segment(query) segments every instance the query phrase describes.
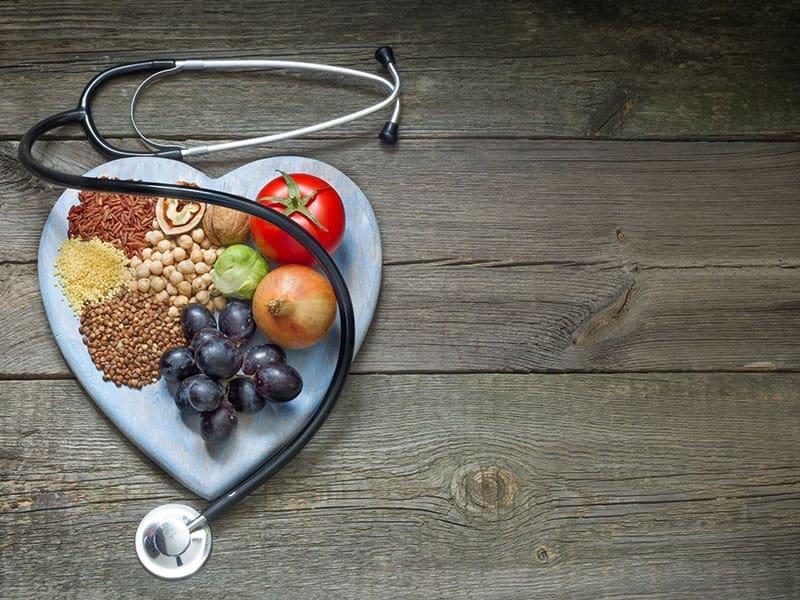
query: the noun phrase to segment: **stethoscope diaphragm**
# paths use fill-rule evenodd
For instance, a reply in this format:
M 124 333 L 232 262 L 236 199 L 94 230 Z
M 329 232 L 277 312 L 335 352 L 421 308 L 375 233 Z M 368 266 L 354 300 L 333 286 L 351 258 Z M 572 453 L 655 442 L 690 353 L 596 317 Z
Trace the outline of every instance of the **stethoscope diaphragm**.
M 136 532 L 135 547 L 138 558 L 142 564 L 150 573 L 165 579 L 180 579 L 191 575 L 201 568 L 210 554 L 212 543 L 211 529 L 197 510 L 182 504 L 171 503 L 162 505 L 150 511 L 142 520 Z

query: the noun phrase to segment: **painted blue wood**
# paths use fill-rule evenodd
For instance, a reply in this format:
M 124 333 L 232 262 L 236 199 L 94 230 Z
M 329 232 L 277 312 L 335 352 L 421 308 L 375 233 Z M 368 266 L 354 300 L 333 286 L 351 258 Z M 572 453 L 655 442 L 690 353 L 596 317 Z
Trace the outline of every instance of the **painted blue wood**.
M 56 279 L 54 267 L 60 244 L 67 237 L 67 217 L 69 208 L 78 202 L 77 190 L 66 190 L 52 209 L 43 232 L 38 255 L 39 282 L 46 312 L 53 333 L 66 362 L 89 395 L 121 432 L 158 465 L 191 491 L 206 499 L 216 498 L 246 476 L 294 436 L 310 417 L 329 383 L 338 353 L 338 321 L 326 339 L 309 349 L 288 352 L 289 362 L 302 373 L 305 388 L 300 396 L 289 403 L 269 406 L 255 415 L 240 415 L 238 429 L 232 438 L 218 447 L 208 449 L 199 435 L 199 416 L 181 416 L 163 380 L 137 390 L 103 381 L 78 333 L 79 322 L 72 312 Z M 368 199 L 349 178 L 330 165 L 308 158 L 288 156 L 268 158 L 247 164 L 217 179 L 212 179 L 185 163 L 158 158 L 113 160 L 88 172 L 89 176 L 167 182 L 185 181 L 254 199 L 263 185 L 277 175 L 276 170 L 314 174 L 329 182 L 341 195 L 346 211 L 346 229 L 344 239 L 334 257 L 350 289 L 356 320 L 356 352 L 362 344 L 377 304 L 381 281 L 382 255 L 380 234 L 374 213 Z M 265 341 L 259 334 L 251 344 Z

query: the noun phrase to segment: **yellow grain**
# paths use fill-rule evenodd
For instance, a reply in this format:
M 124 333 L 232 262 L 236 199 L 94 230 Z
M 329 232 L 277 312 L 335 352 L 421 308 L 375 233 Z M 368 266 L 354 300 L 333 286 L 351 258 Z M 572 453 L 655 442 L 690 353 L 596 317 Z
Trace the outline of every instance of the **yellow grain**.
M 56 274 L 70 306 L 76 315 L 80 316 L 85 304 L 105 301 L 115 295 L 123 286 L 128 260 L 123 252 L 111 245 L 96 238 L 86 241 L 75 238 L 71 238 L 64 241 L 59 248 L 59 255 L 56 260 Z

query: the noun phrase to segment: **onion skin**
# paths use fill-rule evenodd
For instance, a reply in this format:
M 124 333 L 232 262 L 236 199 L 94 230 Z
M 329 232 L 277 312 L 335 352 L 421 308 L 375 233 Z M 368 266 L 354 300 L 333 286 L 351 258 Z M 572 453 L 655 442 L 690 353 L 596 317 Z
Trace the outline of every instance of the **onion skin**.
M 288 349 L 299 349 L 311 346 L 324 338 L 333 325 L 337 310 L 336 300 L 332 287 L 326 278 L 311 267 L 297 264 L 287 264 L 274 269 L 263 278 L 256 289 L 252 300 L 253 316 L 259 330 L 273 343 Z

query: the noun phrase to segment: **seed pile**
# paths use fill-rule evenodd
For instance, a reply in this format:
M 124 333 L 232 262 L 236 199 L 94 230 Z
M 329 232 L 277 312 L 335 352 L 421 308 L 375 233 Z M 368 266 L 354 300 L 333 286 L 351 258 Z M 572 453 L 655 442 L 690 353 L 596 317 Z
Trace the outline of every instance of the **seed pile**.
M 123 285 L 127 270 L 128 260 L 122 252 L 110 244 L 95 238 L 85 241 L 73 238 L 66 240 L 61 244 L 55 266 L 55 271 L 70 306 L 76 315 L 80 315 L 86 303 L 98 302 L 106 300 L 118 292 Z
M 123 250 L 128 258 L 140 255 L 141 250 L 149 245 L 145 238 L 146 234 L 151 230 L 151 224 L 155 215 L 156 197 L 88 191 L 79 191 L 80 203 L 71 208 L 68 215 L 68 236 L 87 240 L 95 238 L 108 242 Z
M 169 305 L 157 301 L 148 293 L 125 291 L 108 301 L 87 305 L 82 313 L 79 331 L 96 367 L 101 370 L 105 381 L 113 381 L 117 386 L 140 388 L 159 379 L 159 359 L 168 348 L 186 343 L 179 317 L 168 315 Z
M 148 232 L 145 237 L 149 245 L 141 251 L 141 257 L 133 257 L 130 262 L 130 272 L 128 286 L 131 291 L 150 292 L 159 302 L 169 303 L 171 315 L 178 315 L 181 308 L 191 303 L 203 304 L 210 310 L 221 310 L 225 303 L 225 298 L 220 295 L 213 283 L 212 274 L 214 262 L 224 249 L 212 244 L 201 227 L 194 228 L 190 232 L 174 236 L 165 235 L 156 224 L 153 230 Z

